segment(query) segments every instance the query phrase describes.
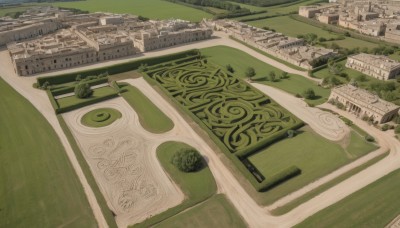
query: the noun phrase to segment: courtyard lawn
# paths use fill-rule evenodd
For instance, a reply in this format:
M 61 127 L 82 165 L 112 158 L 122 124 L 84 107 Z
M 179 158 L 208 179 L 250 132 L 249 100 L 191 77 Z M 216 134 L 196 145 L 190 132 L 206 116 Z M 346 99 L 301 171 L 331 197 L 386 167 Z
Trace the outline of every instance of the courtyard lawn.
M 139 117 L 139 121 L 144 128 L 150 132 L 155 133 L 164 133 L 170 131 L 174 127 L 174 123 L 156 106 L 138 89 L 135 87 L 125 83 L 120 83 L 122 92 L 121 95 L 131 106 L 135 110 Z
M 109 96 L 116 93 L 116 92 L 112 87 L 106 86 L 107 87 L 96 88 L 98 89 L 93 89 L 93 94 L 91 97 L 82 99 L 78 98 L 74 95 L 71 96 L 58 99 L 57 98 L 57 102 L 59 106 L 59 108 L 63 108 L 68 107 L 73 105 L 77 105 L 88 101 L 89 100 L 99 99 L 100 98 L 105 96 Z
M 261 28 L 266 26 L 279 32 L 289 36 L 295 37 L 302 34 L 313 33 L 319 37 L 323 37 L 327 39 L 331 38 L 335 38 L 338 36 L 337 34 L 328 32 L 314 26 L 301 22 L 292 19 L 288 16 L 284 16 L 280 17 L 277 17 L 247 22 L 247 23 L 253 26 Z
M 375 145 L 367 142 L 353 131 L 351 137 L 350 144 L 343 148 L 340 144 L 332 142 L 322 137 L 313 131 L 310 127 L 306 126 L 299 130 L 301 133 L 292 138 L 280 141 L 268 147 L 254 155 L 248 158 L 250 162 L 254 164 L 261 173 L 267 178 L 293 165 L 298 167 L 303 171 L 300 175 L 268 191 L 261 194 L 261 204 L 266 205 L 270 204 L 282 197 L 329 173 L 361 156 L 366 154 L 377 148 Z
M 227 228 L 237 228 L 246 227 L 246 225 L 243 221 L 238 213 L 233 206 L 224 195 L 220 194 L 221 195 L 216 195 L 199 205 L 194 207 L 189 210 L 168 219 L 154 226 L 160 228 L 183 228 L 187 227 L 196 228 L 210 227 Z
M 0 78 L 0 92 L 1 96 L 0 105 L 0 220 L 0 227 L 97 227 L 97 224 L 85 195 L 82 187 L 59 139 L 47 120 L 26 100 Z
M 350 37 L 347 37 L 343 40 L 339 40 L 323 42 L 326 44 L 336 43 L 337 44 L 341 47 L 344 48 L 352 49 L 356 47 L 363 48 L 367 48 L 370 50 L 371 50 L 376 47 L 379 47 L 379 45 L 374 43 Z M 315 29 L 319 29 L 320 28 L 314 27 Z
M 159 0 L 112 0 L 114 1 L 106 0 L 86 0 L 84 1 L 62 2 L 52 3 L 50 4 L 56 6 L 81 9 L 82 10 L 86 10 L 90 12 L 99 12 L 97 11 L 116 13 L 127 13 L 147 17 L 153 19 L 166 19 L 177 18 L 192 21 L 200 21 L 204 18 L 211 18 L 212 15 L 203 11 L 189 7 L 179 4 L 175 4 L 167 1 Z M 48 5 L 49 3 L 43 3 Z
M 196 172 L 185 173 L 177 169 L 171 162 L 172 157 L 176 151 L 185 148 L 192 148 L 188 145 L 180 142 L 169 141 L 162 144 L 157 148 L 157 157 L 164 169 L 169 175 L 169 176 L 180 188 L 186 197 L 183 203 L 164 212 L 150 218 L 139 224 L 132 226 L 135 227 L 149 227 L 175 215 L 206 200 L 215 194 L 217 189 L 216 183 L 210 170 L 207 166 Z
M 400 196 L 400 170 L 397 170 L 362 189 L 354 193 L 335 204 L 315 214 L 295 227 L 311 228 L 316 227 L 384 227 L 400 214 L 399 200 Z
M 118 110 L 111 108 L 100 108 L 91 111 L 82 116 L 81 123 L 86 126 L 93 127 L 95 128 L 107 126 L 111 124 L 117 120 L 118 119 L 122 117 L 122 115 Z
M 234 75 L 238 77 L 245 78 L 245 72 L 247 67 L 253 67 L 256 72 L 255 78 L 261 78 L 265 76 L 267 77 L 271 71 L 274 71 L 278 78 L 282 73 L 282 71 L 255 58 L 239 50 L 224 46 L 217 46 L 215 47 L 201 49 L 201 53 L 208 58 L 209 61 L 220 66 L 224 69 L 226 65 L 230 64 L 234 68 L 235 72 Z M 257 82 L 266 84 L 278 88 L 294 95 L 303 93 L 307 89 L 311 87 L 319 98 L 314 100 L 305 100 L 311 104 L 320 104 L 325 102 L 329 96 L 330 93 L 329 89 L 325 89 L 319 86 L 314 82 L 302 76 L 296 75 L 290 75 L 290 78 L 286 79 L 282 79 L 276 82 L 261 80 Z

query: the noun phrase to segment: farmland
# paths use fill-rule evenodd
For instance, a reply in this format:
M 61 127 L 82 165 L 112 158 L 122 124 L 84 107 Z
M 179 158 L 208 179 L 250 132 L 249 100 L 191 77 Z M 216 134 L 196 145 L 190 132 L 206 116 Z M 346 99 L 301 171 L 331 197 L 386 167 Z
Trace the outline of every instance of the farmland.
M 0 180 L 0 227 L 57 227 L 61 226 L 82 227 L 98 227 L 81 185 L 58 137 L 45 118 L 26 100 L 3 81 L 0 79 L 0 92 L 2 96 L 0 103 L 0 126 L 0 146 L 1 169 Z
M 128 13 L 136 15 L 140 15 L 146 17 L 154 19 L 165 19 L 176 18 L 193 21 L 199 21 L 204 18 L 210 18 L 212 15 L 200 10 L 178 4 L 175 4 L 167 1 L 159 0 L 134 0 L 130 1 L 122 0 L 115 0 L 111 1 L 107 0 L 85 0 L 87 1 L 66 2 L 62 2 L 52 3 L 52 5 L 61 7 L 74 8 L 85 10 L 92 12 L 96 12 L 100 11 L 104 12 L 121 13 Z

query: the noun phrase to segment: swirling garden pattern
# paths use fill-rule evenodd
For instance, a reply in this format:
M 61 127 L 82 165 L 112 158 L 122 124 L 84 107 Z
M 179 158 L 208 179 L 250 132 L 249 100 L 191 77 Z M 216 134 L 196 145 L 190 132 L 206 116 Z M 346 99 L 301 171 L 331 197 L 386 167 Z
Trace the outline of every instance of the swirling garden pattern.
M 270 138 L 282 133 L 298 125 L 302 122 L 259 91 L 251 87 L 237 78 L 227 73 L 215 66 L 200 60 L 173 66 L 153 68 L 144 72 L 159 84 L 164 89 L 182 106 L 200 120 L 205 127 L 214 134 L 215 137 L 232 153 L 249 150 L 260 144 L 265 144 Z

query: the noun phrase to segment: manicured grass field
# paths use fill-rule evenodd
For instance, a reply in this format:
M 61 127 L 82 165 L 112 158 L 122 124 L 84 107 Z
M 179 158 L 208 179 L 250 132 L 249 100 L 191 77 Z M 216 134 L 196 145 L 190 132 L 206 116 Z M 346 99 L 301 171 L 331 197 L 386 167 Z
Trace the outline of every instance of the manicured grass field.
M 307 126 L 300 129 L 301 133 L 293 138 L 282 140 L 266 148 L 253 156 L 249 157 L 249 161 L 253 163 L 266 178 L 292 165 L 299 167 L 303 171 L 300 175 L 262 194 L 264 194 L 261 204 L 269 204 L 286 195 L 319 178 L 354 160 L 359 157 L 378 148 L 374 145 L 367 142 L 355 132 L 351 132 L 350 144 L 345 148 L 338 144 L 330 141 L 322 137 L 313 131 Z
M 86 126 L 98 128 L 98 127 L 102 127 L 107 126 L 111 124 L 121 117 L 122 115 L 118 110 L 110 108 L 99 108 L 101 109 L 96 109 L 89 112 L 84 115 L 81 120 L 82 124 Z
M 295 227 L 313 228 L 322 227 L 384 227 L 400 214 L 399 200 L 400 196 L 400 170 L 397 170 L 366 187 L 354 193 L 335 204 L 315 214 Z
M 203 203 L 188 210 L 176 216 L 170 218 L 156 225 L 155 227 L 162 228 L 184 228 L 188 227 L 195 228 L 214 227 L 223 228 L 243 228 L 247 226 L 242 220 L 240 216 L 233 206 L 226 198 L 223 194 L 214 196 Z
M 59 106 L 59 108 L 63 108 L 78 104 L 83 103 L 89 100 L 97 99 L 97 98 L 106 96 L 111 95 L 116 93 L 116 92 L 112 87 L 106 86 L 107 87 L 96 88 L 98 89 L 93 89 L 93 94 L 91 97 L 82 99 L 78 98 L 77 97 L 73 95 L 71 96 L 58 99 L 57 98 L 57 102 Z
M 86 0 L 84 1 L 66 2 L 62 2 L 52 3 L 52 5 L 71 8 L 75 8 L 92 12 L 99 12 L 126 13 L 148 17 L 152 19 L 167 19 L 176 18 L 193 21 L 200 21 L 204 18 L 211 18 L 212 15 L 200 10 L 178 4 L 175 4 L 167 1 L 159 0 L 112 0 L 114 1 L 106 0 Z
M 379 46 L 379 45 L 374 43 L 350 37 L 347 37 L 343 40 L 339 40 L 323 42 L 327 44 L 335 43 L 339 45 L 341 47 L 351 49 L 356 47 L 363 48 L 367 48 L 370 50 L 374 48 Z M 320 29 L 316 27 L 315 27 L 315 29 Z
M 215 194 L 217 188 L 212 174 L 210 170 L 207 166 L 196 172 L 185 173 L 176 168 L 171 162 L 172 157 L 176 151 L 185 148 L 192 148 L 185 143 L 169 141 L 162 144 L 157 148 L 157 157 L 164 169 L 169 175 L 172 180 L 178 185 L 185 195 L 186 197 L 185 201 L 181 204 L 143 222 L 132 227 L 149 227 L 177 214 L 190 207 L 192 207 L 199 203 L 204 201 Z
M 311 33 L 318 35 L 318 37 L 331 38 L 336 38 L 337 35 L 305 23 L 297 21 L 292 19 L 288 16 L 284 16 L 280 17 L 276 17 L 255 21 L 246 22 L 253 26 L 262 28 L 262 27 L 266 26 L 279 32 L 289 36 L 296 37 L 297 35 Z
M 201 53 L 208 58 L 208 60 L 224 68 L 226 65 L 230 64 L 235 70 L 235 76 L 244 78 L 246 69 L 248 67 L 253 67 L 256 72 L 255 78 L 266 76 L 272 71 L 279 77 L 282 73 L 282 71 L 255 58 L 239 50 L 224 46 L 218 46 L 214 47 L 201 49 Z M 305 100 L 309 103 L 314 104 L 320 104 L 325 102 L 329 98 L 330 91 L 319 86 L 314 82 L 302 76 L 296 75 L 290 75 L 290 79 L 283 79 L 276 82 L 266 81 L 257 81 L 257 82 L 266 84 L 278 88 L 294 95 L 303 93 L 307 89 L 311 87 L 319 98 L 314 100 Z
M 137 88 L 128 84 L 120 83 L 122 91 L 121 95 L 131 106 L 135 110 L 139 117 L 139 121 L 144 128 L 150 132 L 155 133 L 164 133 L 170 131 L 174 127 L 174 123 L 156 106 Z
M 0 208 L 0 227 L 98 227 L 81 185 L 61 143 L 55 132 L 43 116 L 26 100 L 0 78 L 0 93 L 2 98 L 0 102 Z

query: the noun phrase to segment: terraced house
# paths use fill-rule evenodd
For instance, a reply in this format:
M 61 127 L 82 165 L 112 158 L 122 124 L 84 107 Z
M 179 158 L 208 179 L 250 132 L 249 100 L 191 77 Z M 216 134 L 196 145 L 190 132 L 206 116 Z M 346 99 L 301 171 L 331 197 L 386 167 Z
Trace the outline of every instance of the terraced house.
M 362 53 L 357 55 L 349 56 L 347 60 L 346 67 L 354 69 L 370 76 L 382 80 L 386 80 L 394 78 L 400 74 L 400 63 L 385 56 L 374 55 Z
M 366 117 L 370 118 L 379 123 L 384 123 L 392 120 L 395 115 L 399 112 L 400 107 L 389 102 L 385 101 L 381 99 L 376 95 L 371 93 L 366 90 L 347 84 L 347 85 L 338 86 L 332 90 L 329 100 L 339 101 L 345 105 L 346 110 L 361 118 L 365 116 Z

